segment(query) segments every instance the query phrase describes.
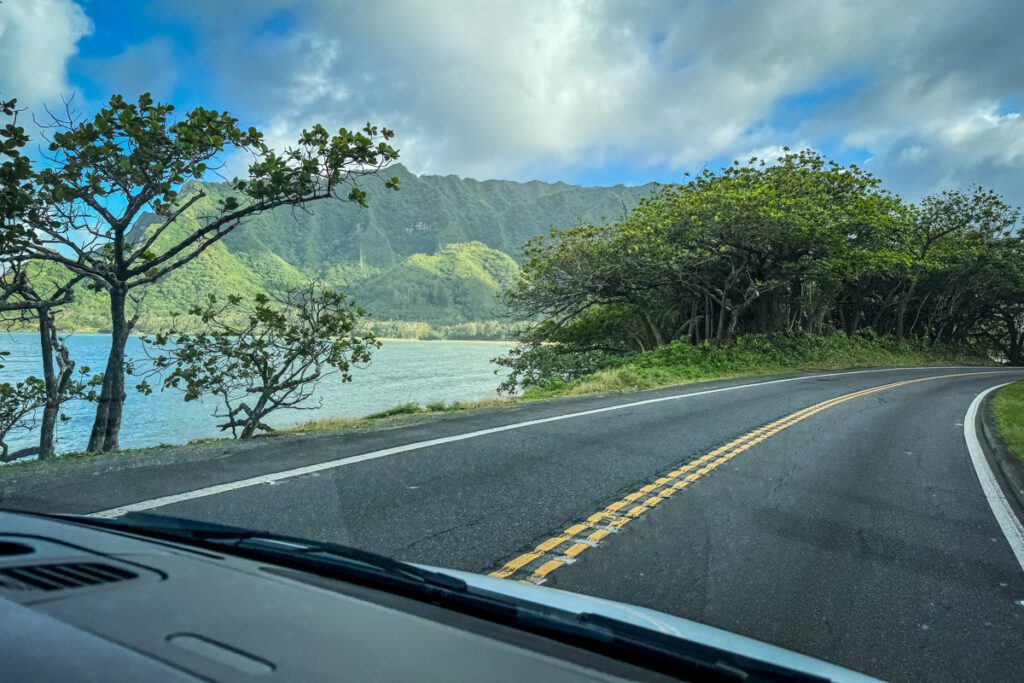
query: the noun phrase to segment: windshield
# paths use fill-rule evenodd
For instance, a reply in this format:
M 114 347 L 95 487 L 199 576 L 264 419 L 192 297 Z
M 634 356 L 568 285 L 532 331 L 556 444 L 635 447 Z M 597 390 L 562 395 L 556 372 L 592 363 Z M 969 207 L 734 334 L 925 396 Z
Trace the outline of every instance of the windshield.
M 1020 207 L 1024 200 L 1024 92 L 1018 47 L 1024 9 L 1019 3 L 587 2 L 104 2 L 84 0 L 3 0 L 0 14 L 0 508 L 116 519 L 142 512 L 260 531 L 495 580 L 488 584 L 575 612 L 579 595 L 613 602 L 637 626 L 661 612 L 890 680 L 1006 680 L 1024 666 L 1024 247 Z

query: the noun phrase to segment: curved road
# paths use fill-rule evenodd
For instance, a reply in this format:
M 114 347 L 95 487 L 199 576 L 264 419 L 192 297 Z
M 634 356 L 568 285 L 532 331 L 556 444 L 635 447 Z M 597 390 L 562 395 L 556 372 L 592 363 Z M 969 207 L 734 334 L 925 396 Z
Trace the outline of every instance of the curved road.
M 69 477 L 8 491 L 3 506 L 116 515 L 131 510 L 148 510 L 354 545 L 410 561 L 483 572 L 650 607 L 754 637 L 884 678 L 900 680 L 1010 680 L 1024 670 L 1024 546 L 1014 554 L 1012 520 L 1000 520 L 981 484 L 965 436 L 964 418 L 976 397 L 990 387 L 1024 378 L 1021 370 L 942 368 L 838 373 L 712 383 L 637 394 L 539 403 L 339 436 L 268 439 L 239 452 L 229 449 L 209 457 L 94 472 L 89 487 Z

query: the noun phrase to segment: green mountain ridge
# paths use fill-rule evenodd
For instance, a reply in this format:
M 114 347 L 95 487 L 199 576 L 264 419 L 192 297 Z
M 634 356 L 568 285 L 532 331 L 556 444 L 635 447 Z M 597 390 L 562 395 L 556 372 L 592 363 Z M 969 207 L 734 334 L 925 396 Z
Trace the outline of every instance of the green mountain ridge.
M 525 241 L 550 229 L 615 220 L 651 193 L 654 186 L 583 187 L 559 183 L 470 180 L 454 176 L 416 176 L 399 164 L 386 171 L 400 178 L 400 192 L 392 192 L 374 179 L 364 179 L 359 186 L 367 192 L 368 209 L 327 199 L 305 207 L 283 207 L 252 218 L 191 263 L 143 290 L 138 330 L 146 332 L 166 328 L 174 317 L 211 293 L 233 293 L 248 297 L 300 285 L 316 278 L 345 291 L 377 320 L 419 321 L 442 326 L 493 320 L 502 314 L 495 296 L 511 285 L 519 270 L 515 259 Z M 191 183 L 180 192 L 182 201 L 201 187 L 207 194 L 162 235 L 153 248 L 158 253 L 188 231 L 229 192 L 226 183 Z M 103 330 L 106 326 L 106 295 L 82 287 L 62 317 L 64 327 L 78 330 Z M 142 216 L 130 236 L 137 240 L 156 224 L 156 216 Z
M 592 223 L 618 219 L 654 189 L 653 184 L 642 186 L 587 187 L 534 181 L 524 183 L 500 180 L 479 181 L 455 176 L 415 175 L 399 164 L 385 172 L 400 179 L 400 192 L 391 192 L 375 179 L 364 179 L 359 186 L 367 192 L 368 207 L 364 209 L 349 203 L 323 201 L 304 209 L 281 208 L 253 218 L 243 228 L 228 235 L 224 243 L 235 253 L 273 252 L 293 265 L 321 270 L 340 263 L 357 262 L 380 267 L 393 266 L 411 254 L 432 254 L 451 243 L 479 242 L 515 257 L 525 241 L 554 227 L 567 228 L 582 223 Z M 295 234 L 285 228 L 291 223 L 302 227 L 303 240 L 294 240 Z M 207 185 L 207 189 L 223 194 L 227 187 Z
M 382 317 L 379 311 L 385 311 L 388 318 L 443 324 L 452 324 L 500 318 L 502 312 L 496 296 L 510 287 L 518 273 L 518 265 L 509 255 L 478 242 L 446 245 L 434 255 L 414 254 L 399 264 L 376 275 L 352 284 L 347 291 L 363 307 L 376 317 Z

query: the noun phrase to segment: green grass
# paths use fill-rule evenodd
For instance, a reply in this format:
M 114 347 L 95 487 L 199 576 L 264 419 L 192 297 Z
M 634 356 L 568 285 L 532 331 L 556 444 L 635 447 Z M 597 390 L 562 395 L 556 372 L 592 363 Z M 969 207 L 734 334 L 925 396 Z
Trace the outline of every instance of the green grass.
M 401 404 L 385 410 L 363 417 L 333 417 L 319 418 L 281 429 L 264 436 L 317 432 L 329 432 L 383 425 L 411 418 L 422 417 L 487 408 L 506 406 L 515 403 L 515 398 L 500 398 L 495 396 L 473 401 L 433 401 L 425 405 L 413 402 Z
M 369 420 L 391 417 L 401 415 L 415 414 L 423 412 L 423 408 L 419 403 L 413 402 L 400 404 L 380 412 L 371 414 L 365 417 Z
M 996 421 L 997 430 L 1009 448 L 1019 459 L 1024 460 L 1024 382 L 1017 382 L 997 392 L 994 398 L 992 406 Z
M 589 394 L 633 391 L 717 379 L 776 374 L 795 371 L 850 369 L 849 368 L 988 364 L 987 359 L 962 350 L 863 336 L 849 338 L 841 334 L 822 336 L 800 335 L 746 335 L 729 347 L 718 347 L 710 344 L 695 346 L 677 342 L 653 351 L 628 357 L 620 366 L 604 370 L 570 382 L 556 380 L 528 389 L 522 397 L 527 400 Z

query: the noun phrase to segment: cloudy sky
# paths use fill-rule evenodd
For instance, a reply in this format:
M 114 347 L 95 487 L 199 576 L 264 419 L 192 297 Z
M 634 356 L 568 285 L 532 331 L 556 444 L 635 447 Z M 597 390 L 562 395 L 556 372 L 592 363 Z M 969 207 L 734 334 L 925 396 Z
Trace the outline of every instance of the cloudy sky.
M 318 121 L 333 127 L 371 121 L 396 129 L 404 163 L 414 171 L 482 178 L 540 179 L 599 184 L 679 180 L 684 172 L 789 147 L 813 147 L 841 161 L 869 167 L 893 189 L 913 198 L 934 190 L 979 182 L 1024 205 L 1024 54 L 1021 50 L 1024 2 L 921 0 L 693 2 L 544 0 L 486 1 L 192 0 L 137 2 L 106 0 L 2 0 L 0 14 L 0 93 L 35 108 L 73 93 L 81 110 L 95 109 L 114 91 L 128 95 L 147 90 L 184 108 L 197 105 L 225 108 L 283 144 L 305 125 Z

